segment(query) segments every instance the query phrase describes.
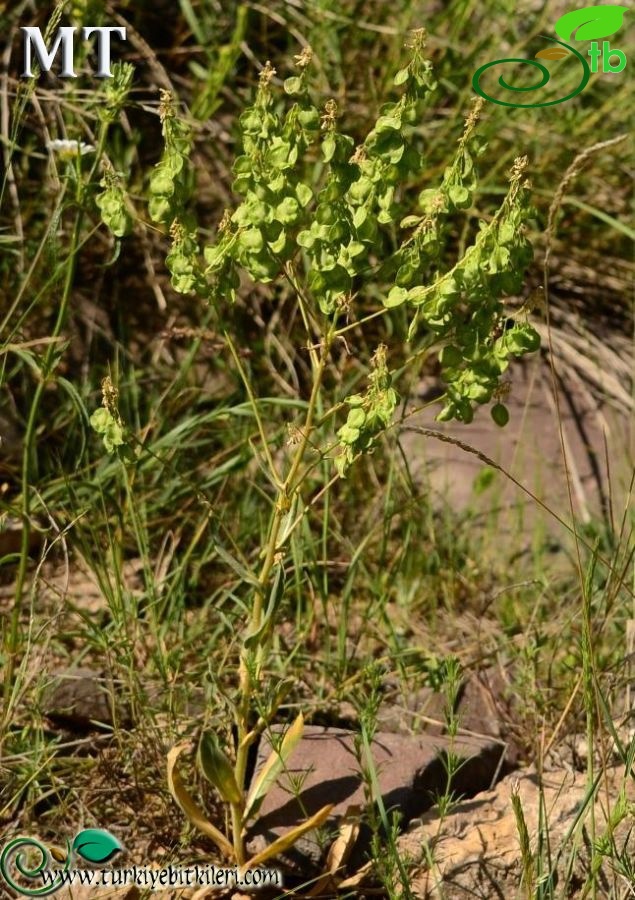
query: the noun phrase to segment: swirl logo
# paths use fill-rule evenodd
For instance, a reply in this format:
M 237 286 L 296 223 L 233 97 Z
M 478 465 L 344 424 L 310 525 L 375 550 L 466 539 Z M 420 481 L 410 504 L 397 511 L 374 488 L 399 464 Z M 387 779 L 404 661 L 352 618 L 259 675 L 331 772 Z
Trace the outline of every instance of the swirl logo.
M 561 40 L 544 35 L 545 39 L 556 45 L 539 51 L 534 59 L 518 58 L 498 59 L 485 64 L 474 73 L 472 84 L 474 91 L 486 100 L 506 107 L 533 108 L 553 106 L 573 98 L 583 91 L 589 81 L 592 72 L 597 72 L 600 58 L 603 72 L 621 72 L 626 64 L 626 55 L 620 50 L 611 47 L 608 41 L 603 41 L 600 49 L 597 39 L 609 36 L 616 32 L 622 24 L 623 14 L 627 7 L 614 6 L 594 6 L 566 13 L 556 23 L 555 30 Z M 511 85 L 501 74 L 497 82 L 506 91 L 527 93 L 542 89 L 550 80 L 551 72 L 540 60 L 559 60 L 571 55 L 575 56 L 581 67 L 580 81 L 565 96 L 540 102 L 514 102 L 492 96 L 482 88 L 480 82 L 484 73 L 492 67 L 507 64 L 518 64 L 535 68 L 540 72 L 539 82 L 526 86 Z M 591 66 L 579 51 L 564 40 L 592 40 L 587 53 L 591 61 Z M 615 57 L 619 60 L 616 64 L 610 61 Z
M 28 897 L 43 897 L 56 893 L 65 882 L 65 875 L 69 870 L 75 856 L 93 864 L 105 864 L 122 848 L 118 841 L 107 831 L 100 829 L 87 829 L 78 833 L 71 845 L 67 840 L 65 850 L 55 847 L 49 847 L 34 838 L 26 837 L 19 837 L 7 843 L 0 854 L 0 874 L 8 885 L 20 895 Z M 40 881 L 41 887 L 29 887 L 21 883 L 21 879 L 31 882 Z
M 42 880 L 42 874 L 52 867 L 53 861 L 57 856 L 56 851 L 51 851 L 43 844 L 32 838 L 19 837 L 8 843 L 3 849 L 0 859 L 0 872 L 8 885 L 19 894 L 30 897 L 41 897 L 49 895 L 59 890 L 62 884 L 62 876 L 58 875 L 51 883 L 38 888 L 28 888 L 14 879 L 21 877 L 29 881 Z M 70 865 L 70 853 L 68 853 L 64 864 L 66 872 Z M 38 858 L 33 860 L 35 854 Z

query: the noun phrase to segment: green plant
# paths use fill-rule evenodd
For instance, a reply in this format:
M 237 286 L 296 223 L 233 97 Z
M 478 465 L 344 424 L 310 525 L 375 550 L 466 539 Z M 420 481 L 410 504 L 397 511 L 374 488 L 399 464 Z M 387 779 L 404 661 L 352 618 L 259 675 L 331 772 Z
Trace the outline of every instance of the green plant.
M 181 746 L 170 756 L 169 779 L 173 794 L 191 820 L 217 843 L 221 851 L 241 865 L 255 865 L 275 855 L 329 815 L 329 806 L 256 857 L 247 861 L 244 843 L 245 830 L 266 791 L 288 759 L 302 731 L 302 717 L 297 718 L 250 792 L 246 788 L 247 754 L 276 713 L 284 692 L 272 691 L 267 707 L 254 716 L 255 700 L 260 697 L 272 634 L 284 593 L 290 540 L 313 506 L 391 424 L 398 399 L 385 345 L 380 343 L 369 362 L 367 391 L 346 396 L 328 386 L 333 347 L 350 331 L 400 306 L 413 314 L 408 334 L 421 344 L 401 368 L 436 349 L 447 388 L 439 418 L 472 421 L 474 404 L 485 404 L 501 392 L 500 378 L 511 358 L 537 349 L 539 338 L 527 321 L 510 321 L 501 298 L 518 289 L 531 252 L 522 227 L 529 213 L 524 158 L 515 161 L 506 198 L 489 222 L 482 222 L 473 242 L 450 269 L 442 265 L 456 216 L 471 206 L 476 180 L 475 159 L 484 147 L 476 132 L 480 103 L 470 113 L 456 153 L 437 188 L 424 190 L 419 196 L 420 214 L 403 216 L 409 205 L 403 186 L 422 173 L 424 162 L 415 128 L 424 97 L 435 87 L 431 66 L 424 56 L 425 32 L 413 34 L 410 62 L 393 79 L 402 92 L 399 99 L 384 106 L 361 146 L 338 128 L 338 108 L 328 100 L 322 115 L 311 99 L 309 79 L 311 53 L 305 49 L 296 59 L 298 73 L 284 81 L 284 93 L 293 100 L 288 109 L 273 85 L 274 70 L 269 64 L 263 69 L 255 101 L 240 117 L 242 152 L 234 163 L 234 192 L 242 198 L 235 210 L 222 216 L 215 243 L 199 255 L 199 235 L 187 203 L 193 187 L 188 133 L 167 93 L 160 103 L 166 149 L 150 180 L 151 218 L 169 225 L 173 244 L 166 260 L 176 292 L 195 292 L 210 301 L 257 425 L 260 442 L 252 448 L 264 476 L 263 490 L 269 506 L 269 524 L 257 567 L 223 550 L 223 558 L 240 574 L 249 621 L 242 637 L 237 694 L 232 706 L 236 739 L 230 753 L 217 737 L 205 732 L 199 746 L 199 766 L 231 810 L 231 840 L 208 822 L 187 792 L 175 768 Z M 240 289 L 242 272 L 256 285 L 270 285 L 273 296 L 291 291 L 306 333 L 311 380 L 301 422 L 289 422 L 288 454 L 275 444 L 253 382 L 229 332 L 230 306 Z M 107 409 L 92 420 L 115 450 L 122 426 Z M 365 297 L 380 296 L 381 308 L 365 315 Z M 333 435 L 333 423 L 346 408 L 346 420 Z M 503 425 L 499 402 L 493 416 Z
M 378 777 L 378 771 L 373 758 L 372 745 L 377 727 L 377 718 L 381 702 L 381 669 L 376 663 L 368 668 L 366 683 L 362 687 L 357 704 L 360 723 L 360 732 L 355 741 L 357 758 L 362 776 L 367 807 L 368 823 L 372 832 L 370 851 L 375 871 L 390 900 L 397 898 L 409 900 L 414 896 L 411 891 L 407 860 L 400 854 L 397 841 L 400 830 L 400 815 L 398 811 L 387 810 L 382 797 Z

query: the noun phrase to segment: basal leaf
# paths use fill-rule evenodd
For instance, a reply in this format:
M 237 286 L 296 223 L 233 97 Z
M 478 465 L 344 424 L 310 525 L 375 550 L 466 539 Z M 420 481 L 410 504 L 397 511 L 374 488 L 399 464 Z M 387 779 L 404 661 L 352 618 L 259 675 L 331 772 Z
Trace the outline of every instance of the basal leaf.
M 237 805 L 242 803 L 242 794 L 237 784 L 231 763 L 220 747 L 216 735 L 212 732 L 204 732 L 201 737 L 198 752 L 198 759 L 201 770 L 206 778 L 215 787 L 226 802 Z
M 597 5 L 569 12 L 558 19 L 555 26 L 556 33 L 564 40 L 598 40 L 614 34 L 621 27 L 624 13 L 628 8 L 624 6 L 612 5 L 601 6 Z
M 184 742 L 170 749 L 167 758 L 167 779 L 170 792 L 191 823 L 200 831 L 212 839 L 227 859 L 233 859 L 234 851 L 230 842 L 205 816 L 188 792 L 176 767 L 179 755 L 188 747 L 188 742 Z
M 264 862 L 284 852 L 294 845 L 302 835 L 323 825 L 328 818 L 333 808 L 333 804 L 329 804 L 321 809 L 308 820 L 283 835 L 262 851 L 250 859 L 243 868 L 243 871 L 260 865 Z

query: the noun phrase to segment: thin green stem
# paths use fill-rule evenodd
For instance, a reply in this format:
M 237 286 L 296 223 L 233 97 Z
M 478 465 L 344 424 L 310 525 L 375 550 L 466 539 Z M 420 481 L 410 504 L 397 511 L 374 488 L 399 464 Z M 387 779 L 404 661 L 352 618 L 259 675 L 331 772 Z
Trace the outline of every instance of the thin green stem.
M 271 477 L 275 485 L 279 487 L 280 482 L 269 446 L 265 430 L 256 399 L 249 380 L 241 363 L 235 347 L 228 333 L 225 331 L 224 336 L 238 370 L 248 396 L 256 421 L 262 444 L 263 449 L 270 471 Z
M 285 480 L 280 484 L 266 544 L 263 562 L 254 599 L 250 625 L 250 634 L 257 634 L 262 624 L 264 598 L 279 547 L 278 541 L 283 520 L 291 506 L 291 498 L 300 487 L 302 480 L 296 481 L 303 462 L 316 414 L 324 372 L 329 354 L 335 328 L 334 323 L 324 338 L 319 359 L 315 362 L 312 390 L 300 439 Z M 236 710 L 237 744 L 235 771 L 236 781 L 242 791 L 244 790 L 248 751 L 256 732 L 249 732 L 249 714 L 254 685 L 253 666 L 254 657 L 245 649 L 242 655 L 240 666 L 240 699 Z M 232 805 L 232 821 L 233 843 L 238 864 L 244 863 L 244 849 L 242 833 L 244 823 L 241 809 Z M 261 660 L 256 660 L 256 670 L 260 669 Z M 263 433 L 263 443 L 267 444 Z
M 246 862 L 246 857 L 242 833 L 243 827 L 243 813 L 241 807 L 236 804 L 231 804 L 231 814 L 233 845 L 237 865 L 241 866 Z

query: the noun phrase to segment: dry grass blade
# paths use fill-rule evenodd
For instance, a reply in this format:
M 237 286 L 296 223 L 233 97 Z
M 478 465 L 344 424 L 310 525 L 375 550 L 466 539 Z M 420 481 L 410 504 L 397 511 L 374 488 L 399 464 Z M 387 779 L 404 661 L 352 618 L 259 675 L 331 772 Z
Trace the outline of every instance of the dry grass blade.
M 577 155 L 565 173 L 555 194 L 549 209 L 546 236 L 547 243 L 543 264 L 543 280 L 545 295 L 546 322 L 552 383 L 562 456 L 564 464 L 571 519 L 575 523 L 572 479 L 567 460 L 567 450 L 562 417 L 552 334 L 549 292 L 549 268 L 553 241 L 556 231 L 557 218 L 561 208 L 565 194 L 569 186 L 594 154 L 623 142 L 629 135 L 623 134 L 615 138 L 593 144 Z M 574 535 L 580 583 L 584 584 L 584 576 L 581 552 L 581 541 L 576 528 L 574 528 Z
M 348 890 L 357 887 L 359 887 L 370 874 L 372 870 L 372 862 L 368 862 L 352 876 L 341 882 L 338 886 L 339 890 Z

